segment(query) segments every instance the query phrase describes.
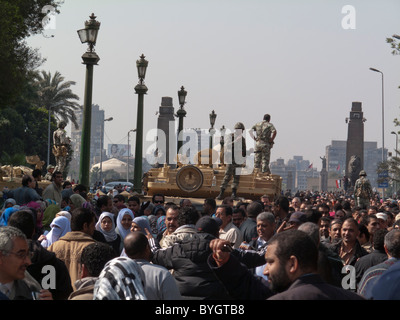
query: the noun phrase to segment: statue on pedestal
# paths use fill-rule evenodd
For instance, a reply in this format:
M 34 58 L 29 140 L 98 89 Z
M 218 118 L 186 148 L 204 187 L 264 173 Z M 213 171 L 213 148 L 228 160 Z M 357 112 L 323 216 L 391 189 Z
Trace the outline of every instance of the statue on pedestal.
M 69 137 L 67 137 L 65 127 L 66 127 L 66 123 L 64 121 L 60 121 L 58 125 L 58 129 L 53 133 L 53 153 L 56 159 L 56 166 L 54 171 L 59 171 L 63 173 L 66 166 L 66 161 L 68 154 L 68 148 L 71 142 Z

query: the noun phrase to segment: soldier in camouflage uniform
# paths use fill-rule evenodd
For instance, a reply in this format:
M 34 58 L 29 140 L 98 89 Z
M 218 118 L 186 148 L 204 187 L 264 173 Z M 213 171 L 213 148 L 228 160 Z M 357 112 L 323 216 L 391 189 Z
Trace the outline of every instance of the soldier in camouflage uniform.
M 354 186 L 354 190 L 355 206 L 358 206 L 364 209 L 366 209 L 370 204 L 370 200 L 373 196 L 373 193 L 371 185 L 369 181 L 366 177 L 367 175 L 365 171 L 361 170 L 359 174 L 359 179 L 357 179 Z
M 273 146 L 274 142 L 277 132 L 274 126 L 270 121 L 270 115 L 265 113 L 264 120 L 254 125 L 250 133 L 256 142 L 255 150 L 254 167 L 257 171 L 265 172 L 271 174 L 269 166 L 270 160 L 270 151 Z M 254 137 L 254 131 L 256 135 Z
M 220 193 L 217 197 L 218 201 L 219 200 L 223 199 L 223 195 L 226 188 L 233 175 L 233 181 L 231 186 L 232 190 L 232 198 L 237 199 L 237 189 L 239 184 L 240 176 L 236 171 L 236 169 L 245 165 L 244 161 L 246 156 L 246 144 L 245 139 L 243 136 L 243 132 L 245 129 L 243 123 L 239 122 L 234 126 L 235 132 L 230 135 L 230 139 L 226 140 L 225 149 L 225 158 L 226 168 L 224 177 L 220 188 Z M 237 153 L 241 151 L 240 155 Z

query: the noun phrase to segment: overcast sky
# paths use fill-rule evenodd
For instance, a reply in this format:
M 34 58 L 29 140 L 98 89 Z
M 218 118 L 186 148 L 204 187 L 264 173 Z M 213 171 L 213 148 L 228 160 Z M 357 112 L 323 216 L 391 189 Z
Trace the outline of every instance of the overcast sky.
M 137 97 L 133 89 L 137 82 L 136 61 L 143 52 L 149 62 L 145 83 L 149 89 L 144 101 L 144 134 L 157 126 L 157 113 L 163 97 L 172 97 L 175 109 L 179 108 L 177 92 L 182 85 L 188 90 L 184 128 L 210 128 L 209 114 L 213 109 L 217 113 L 216 128 L 224 127 L 231 128 L 240 120 L 248 129 L 263 118 L 264 113 L 269 113 L 278 132 L 270 160 L 282 158 L 286 161 L 296 155 L 301 155 L 318 169 L 322 167 L 320 159 L 331 140 L 347 140 L 347 126 L 346 121 L 354 101 L 361 101 L 365 119 L 365 141 L 378 141 L 378 147 L 382 147 L 382 103 L 381 74 L 369 70 L 370 66 L 384 72 L 385 147 L 392 151 L 395 147 L 395 136 L 390 132 L 399 130 L 392 121 L 400 114 L 400 56 L 393 56 L 385 38 L 400 33 L 400 0 L 152 0 L 65 0 L 55 21 L 55 28 L 44 31 L 46 36 L 37 35 L 27 41 L 32 47 L 39 48 L 42 56 L 48 60 L 40 69 L 53 72 L 58 71 L 67 79 L 78 82 L 73 88 L 83 105 L 85 72 L 81 57 L 87 46 L 80 43 L 77 33 L 93 11 L 101 23 L 96 50 L 101 60 L 94 70 L 93 102 L 105 111 L 105 116 L 115 118 L 105 125 L 105 147 L 111 143 L 127 144 L 127 132 L 136 127 Z

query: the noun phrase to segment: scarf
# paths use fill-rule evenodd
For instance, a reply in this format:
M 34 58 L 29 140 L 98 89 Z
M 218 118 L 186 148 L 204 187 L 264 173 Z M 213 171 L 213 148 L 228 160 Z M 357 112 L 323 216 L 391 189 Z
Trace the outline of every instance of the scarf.
M 157 226 L 158 234 L 162 234 L 166 229 L 166 222 L 165 224 L 166 217 L 167 216 L 164 215 L 160 216 L 157 220 Z
M 145 227 L 150 233 L 151 231 L 150 224 L 148 218 L 145 216 L 140 216 L 135 218 L 134 218 L 132 222 L 137 224 L 141 229 L 142 230 L 140 231 L 146 235 Z
M 83 204 L 87 201 L 80 195 L 78 194 L 74 194 L 70 196 L 70 199 L 75 208 L 79 208 L 83 206 Z
M 133 260 L 127 257 L 117 257 L 107 262 L 99 276 L 99 277 L 95 284 L 93 294 L 93 300 L 147 300 L 147 299 L 144 293 L 145 278 L 144 273 L 140 266 Z
M 96 224 L 96 230 L 100 231 L 105 237 L 105 238 L 107 242 L 111 242 L 115 240 L 117 237 L 118 236 L 115 230 L 114 214 L 109 212 L 103 212 L 100 216 L 97 223 Z M 110 231 L 106 231 L 102 229 L 101 225 L 101 221 L 106 217 L 108 217 L 110 218 L 112 223 L 112 227 Z
M 56 217 L 50 225 L 51 229 L 49 233 L 46 235 L 46 239 L 44 239 L 41 243 L 41 245 L 45 248 L 47 248 L 53 243 L 66 234 L 66 233 L 71 231 L 70 223 L 68 219 L 69 218 L 67 218 L 63 216 L 58 216 L 60 217 Z
M 0 226 L 6 226 L 8 225 L 8 221 L 11 215 L 15 212 L 19 210 L 20 210 L 20 206 L 16 205 L 15 206 L 7 208 L 3 213 L 0 218 Z
M 44 212 L 43 217 L 42 224 L 44 229 L 50 231 L 51 228 L 50 227 L 51 222 L 54 220 L 56 214 L 61 211 L 59 206 L 55 204 L 52 204 L 48 206 Z
M 132 219 L 134 219 L 134 215 L 132 211 L 128 208 L 125 208 L 120 210 L 117 219 L 117 228 L 121 236 L 122 240 L 126 237 L 126 235 L 130 233 L 130 226 L 127 230 L 123 227 L 121 222 L 123 218 L 125 215 L 129 215 Z

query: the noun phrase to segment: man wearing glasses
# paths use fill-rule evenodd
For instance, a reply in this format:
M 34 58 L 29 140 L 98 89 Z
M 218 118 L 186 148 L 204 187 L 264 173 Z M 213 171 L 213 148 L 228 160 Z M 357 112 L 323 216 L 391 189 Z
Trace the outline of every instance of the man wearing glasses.
M 0 292 L 10 300 L 53 300 L 52 295 L 49 290 L 43 290 L 37 281 L 32 278 L 26 270 L 31 263 L 30 254 L 27 240 L 25 235 L 17 228 L 8 226 L 0 228 Z

